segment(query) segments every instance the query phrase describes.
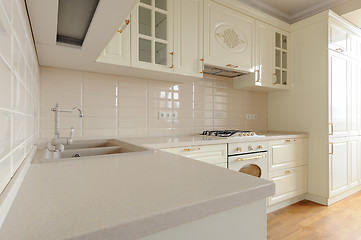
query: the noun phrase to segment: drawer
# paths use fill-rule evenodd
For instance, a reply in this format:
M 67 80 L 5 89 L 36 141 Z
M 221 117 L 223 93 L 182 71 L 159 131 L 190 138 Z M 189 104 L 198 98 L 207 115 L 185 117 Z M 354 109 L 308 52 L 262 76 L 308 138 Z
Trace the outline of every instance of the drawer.
M 216 145 L 208 145 L 196 146 L 184 147 L 172 148 L 160 149 L 163 151 L 190 158 L 204 162 L 212 164 L 216 164 L 220 163 L 221 164 L 227 163 L 227 144 L 218 144 Z
M 269 173 L 269 180 L 275 182 L 275 194 L 269 198 L 269 205 L 270 205 L 292 198 L 307 192 L 307 166 L 300 166 L 302 167 L 297 167 Z
M 269 150 L 269 171 L 273 171 L 293 167 L 304 165 L 307 163 L 307 139 L 303 138 L 298 138 L 294 139 L 287 139 L 270 141 L 268 146 Z

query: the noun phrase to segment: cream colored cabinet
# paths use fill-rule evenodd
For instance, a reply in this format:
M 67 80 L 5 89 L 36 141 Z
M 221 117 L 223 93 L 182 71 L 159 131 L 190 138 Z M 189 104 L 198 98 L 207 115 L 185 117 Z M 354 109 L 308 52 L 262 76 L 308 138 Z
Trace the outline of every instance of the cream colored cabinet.
M 329 173 L 330 171 L 329 177 L 330 183 L 329 187 L 330 192 L 330 196 L 334 196 L 347 190 L 348 188 L 348 170 L 349 172 L 348 165 L 348 142 L 347 138 L 341 138 L 330 142 L 329 166 Z
M 352 188 L 358 185 L 359 173 L 359 160 L 358 137 L 356 137 L 352 139 L 349 139 L 348 144 L 348 172 L 349 174 L 348 179 L 349 187 Z
M 139 68 L 153 70 L 157 71 L 172 72 L 174 67 L 173 60 L 173 0 L 140 0 L 139 4 L 135 8 L 131 13 L 132 18 L 131 31 L 131 40 L 132 44 L 131 46 L 132 66 Z
M 191 76 L 201 77 L 203 76 L 202 71 L 203 45 L 203 0 L 175 0 L 174 3 L 174 73 Z
M 269 147 L 268 145 L 269 153 L 268 164 L 269 174 L 268 176 L 269 180 L 274 182 L 276 186 L 276 194 L 269 198 L 268 204 L 271 205 L 299 196 L 307 192 L 307 138 L 291 138 L 289 139 L 273 140 L 269 142 Z
M 160 149 L 163 151 L 190 158 L 200 161 L 212 164 L 226 168 L 227 168 L 227 144 L 218 144 L 216 145 L 208 145 L 196 146 L 182 147 L 172 148 Z
M 116 32 L 110 41 L 97 59 L 96 61 L 98 62 L 112 64 L 122 65 L 126 66 L 130 66 L 130 25 L 129 27 L 130 19 L 130 15 L 125 21 L 118 31 Z
M 289 199 L 305 193 L 307 192 L 307 165 L 298 167 L 271 172 L 269 175 L 269 180 L 275 182 L 275 194 L 269 198 L 269 205 L 275 204 Z
M 204 64 L 213 65 L 233 69 L 237 69 L 245 71 L 254 71 L 253 65 L 254 61 L 254 31 L 255 19 L 241 13 L 225 6 L 209 0 L 204 0 Z
M 329 48 L 332 50 L 342 53 L 346 53 L 347 49 L 347 42 L 348 30 L 344 28 L 336 23 L 332 21 L 331 20 L 329 27 Z
M 348 118 L 347 114 L 348 110 L 347 97 L 347 83 L 348 78 L 347 63 L 348 65 L 347 57 L 329 50 L 329 123 L 330 127 L 329 129 L 330 133 L 329 134 L 333 136 L 347 136 L 348 132 Z
M 348 63 L 347 69 L 348 79 L 347 83 L 348 85 L 347 90 L 348 114 L 348 136 L 356 136 L 359 134 L 359 130 L 361 126 L 359 117 L 360 113 L 360 94 L 359 89 L 360 81 L 359 83 L 360 77 L 360 62 L 356 61 L 353 59 L 349 58 Z
M 280 87 L 288 87 L 289 85 L 289 79 L 288 75 L 289 71 L 289 58 L 288 54 L 289 50 L 289 33 L 286 32 L 279 29 L 274 32 L 274 48 L 275 54 L 273 79 L 272 84 L 273 84 Z
M 290 139 L 274 140 L 269 142 L 269 162 L 268 167 L 269 165 L 269 171 L 281 170 L 284 169 L 307 164 L 307 139 L 303 138 L 293 138 L 295 139 Z

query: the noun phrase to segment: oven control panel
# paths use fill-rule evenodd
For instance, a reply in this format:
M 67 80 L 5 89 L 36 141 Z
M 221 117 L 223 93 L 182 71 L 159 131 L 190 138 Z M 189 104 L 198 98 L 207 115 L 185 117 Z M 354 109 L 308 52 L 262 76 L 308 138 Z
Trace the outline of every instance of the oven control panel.
M 251 142 L 233 143 L 229 143 L 228 146 L 228 155 L 233 155 L 249 153 L 256 152 L 267 151 L 268 147 L 268 145 L 267 141 L 254 141 L 256 142 Z

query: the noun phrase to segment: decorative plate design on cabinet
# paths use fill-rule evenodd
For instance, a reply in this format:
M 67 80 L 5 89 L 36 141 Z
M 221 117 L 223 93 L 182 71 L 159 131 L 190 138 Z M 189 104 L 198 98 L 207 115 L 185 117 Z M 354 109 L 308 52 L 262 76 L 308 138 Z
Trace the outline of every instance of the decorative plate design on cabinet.
M 240 30 L 235 26 L 228 24 L 220 24 L 215 27 L 215 37 L 218 43 L 224 48 L 228 50 L 230 50 L 234 52 L 242 52 L 246 49 L 247 45 L 247 40 L 243 32 Z

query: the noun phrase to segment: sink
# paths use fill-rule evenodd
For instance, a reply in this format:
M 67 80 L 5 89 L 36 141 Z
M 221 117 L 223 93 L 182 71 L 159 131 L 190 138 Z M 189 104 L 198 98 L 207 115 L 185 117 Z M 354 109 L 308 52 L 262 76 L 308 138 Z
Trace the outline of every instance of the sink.
M 65 150 L 62 152 L 53 152 L 46 148 L 44 151 L 41 162 L 49 162 L 53 160 L 70 159 L 78 159 L 83 157 L 102 156 L 120 154 L 147 151 L 148 149 L 127 143 L 118 140 L 112 139 L 102 139 L 100 140 L 78 140 L 73 142 L 73 144 L 65 146 Z

